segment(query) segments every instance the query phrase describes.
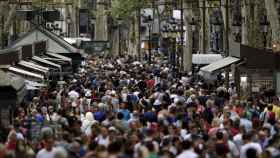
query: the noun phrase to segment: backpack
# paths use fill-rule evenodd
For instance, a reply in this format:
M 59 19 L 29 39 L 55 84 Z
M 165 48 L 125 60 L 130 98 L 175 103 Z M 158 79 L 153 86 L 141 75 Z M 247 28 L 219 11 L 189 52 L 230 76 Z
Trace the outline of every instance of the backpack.
M 274 112 L 269 111 L 268 114 L 268 121 L 270 124 L 274 124 L 276 120 L 276 116 Z

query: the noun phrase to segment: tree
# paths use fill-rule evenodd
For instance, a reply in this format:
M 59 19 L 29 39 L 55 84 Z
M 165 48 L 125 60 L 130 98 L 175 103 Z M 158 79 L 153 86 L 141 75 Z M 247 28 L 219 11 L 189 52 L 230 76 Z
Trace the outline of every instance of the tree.
M 261 40 L 262 42 L 262 37 L 260 33 L 260 18 L 263 13 L 262 12 L 264 5 L 261 5 L 265 2 L 262 0 L 242 0 L 242 9 L 241 13 L 243 18 L 244 16 L 244 20 L 242 24 L 242 44 L 248 45 L 256 48 L 260 47 L 262 48 L 263 46 Z
M 7 41 L 7 36 L 9 32 L 9 30 L 12 24 L 13 19 L 15 19 L 16 11 L 16 6 L 15 4 L 11 5 L 9 5 L 9 2 L 3 1 L 4 2 L 0 2 L 0 7 L 1 13 L 0 11 L 1 27 L 0 33 L 1 45 L 3 48 L 5 44 L 8 44 L 4 42 Z
M 114 21 L 117 21 L 118 18 L 122 19 L 124 25 L 126 25 L 129 31 L 128 36 L 129 34 L 128 41 L 128 52 L 132 54 L 130 55 L 136 56 L 140 56 L 140 40 L 139 42 L 140 32 L 139 28 L 140 24 L 140 8 L 142 7 L 150 1 L 146 0 L 141 0 L 143 1 L 135 0 L 112 0 L 112 5 L 110 9 L 110 13 Z M 112 44 L 118 44 L 116 42 Z M 117 47 L 112 46 L 116 49 Z
M 277 5 L 277 2 L 272 0 L 264 0 L 269 22 L 270 22 L 270 26 L 272 30 L 272 42 L 275 43 L 279 42 L 280 40 L 280 23 Z

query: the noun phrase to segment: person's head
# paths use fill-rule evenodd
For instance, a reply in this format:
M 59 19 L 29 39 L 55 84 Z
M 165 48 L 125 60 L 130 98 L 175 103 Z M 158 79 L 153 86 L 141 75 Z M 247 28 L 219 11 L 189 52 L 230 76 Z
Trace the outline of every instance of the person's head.
M 105 137 L 109 136 L 108 135 L 108 131 L 106 127 L 101 127 L 100 131 L 102 136 Z
M 45 115 L 49 112 L 48 111 L 47 107 L 43 106 L 41 109 L 42 114 Z
M 122 120 L 124 117 L 123 113 L 119 112 L 117 115 L 117 119 L 119 120 Z
M 34 118 L 37 114 L 38 113 L 36 109 L 32 109 L 31 114 Z
M 246 157 L 249 158 L 258 158 L 257 150 L 253 148 L 248 148 L 250 149 L 247 149 L 246 153 Z
M 64 149 L 60 147 L 56 149 L 54 154 L 54 158 L 67 158 L 68 156 L 67 151 Z
M 161 157 L 164 158 L 173 158 L 174 156 L 174 154 L 168 150 L 163 150 L 165 151 L 162 151 Z
M 181 147 L 185 150 L 189 150 L 188 149 L 192 148 L 193 143 L 191 142 L 193 141 L 188 140 L 184 140 L 181 145 L 183 146 Z
M 248 142 L 252 141 L 254 135 L 253 132 L 246 132 L 248 133 L 244 133 L 242 136 L 242 138 L 244 142 Z
M 53 131 L 50 127 L 45 127 L 43 128 L 42 128 L 41 132 L 44 146 L 46 150 L 51 151 L 54 144 Z
M 85 116 L 86 120 L 89 121 L 94 121 L 94 118 L 92 112 L 87 112 Z
M 17 140 L 17 136 L 16 131 L 12 129 L 9 133 L 8 136 L 8 142 L 16 142 Z
M 267 107 L 268 112 L 269 111 L 272 111 L 273 109 L 273 105 L 271 104 L 270 103 Z
M 133 134 L 129 137 L 129 141 L 130 140 L 132 145 L 134 145 L 138 143 L 139 142 L 139 138 L 138 135 L 134 134 Z
M 218 140 L 223 140 L 224 136 L 224 135 L 222 131 L 218 131 L 216 134 L 217 141 Z
M 71 143 L 69 149 L 71 152 L 76 153 L 78 154 L 80 151 L 80 144 L 76 141 L 75 141 Z
M 265 140 L 266 138 L 266 133 L 262 130 L 258 132 L 258 138 L 261 140 Z
M 122 148 L 122 142 L 118 141 L 113 141 L 115 142 L 110 143 L 108 147 L 108 150 L 109 154 L 119 154 L 117 153 L 121 152 Z

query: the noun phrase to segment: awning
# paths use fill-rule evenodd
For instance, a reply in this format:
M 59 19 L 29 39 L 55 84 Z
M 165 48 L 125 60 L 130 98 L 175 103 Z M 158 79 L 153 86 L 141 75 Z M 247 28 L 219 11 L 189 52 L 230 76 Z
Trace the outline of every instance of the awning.
M 26 89 L 29 90 L 39 90 L 39 88 L 37 87 L 35 87 L 31 85 L 26 85 Z
M 61 65 L 59 65 L 44 59 L 37 56 L 33 56 L 32 59 L 33 60 L 37 61 L 38 62 L 39 62 L 52 66 L 56 67 L 60 69 L 61 69 Z
M 32 62 L 22 61 L 24 60 L 20 61 L 26 63 L 24 64 L 29 64 L 31 66 L 35 67 L 39 69 L 41 69 L 45 71 L 49 71 L 50 69 L 47 67 L 42 66 Z
M 218 61 L 224 58 L 222 56 L 221 54 L 193 54 L 192 57 L 192 63 L 198 65 L 207 65 Z
M 72 62 L 72 59 L 68 57 L 55 53 L 46 53 L 46 55 L 48 55 L 52 57 L 54 57 L 60 59 L 64 61 Z
M 23 81 L 27 84 L 25 85 L 29 85 L 35 87 L 46 87 L 47 85 L 33 81 L 27 80 Z
M 33 70 L 41 72 L 45 74 L 47 74 L 49 70 L 48 67 L 46 71 L 46 69 L 41 69 L 40 66 L 33 63 L 28 62 L 24 61 L 21 61 L 17 64 L 19 65 Z
M 39 74 L 34 73 L 21 69 L 14 67 L 12 67 L 12 66 L 8 68 L 9 71 L 15 73 L 25 76 L 33 77 L 39 79 L 43 80 L 44 78 L 44 76 Z
M 223 59 L 208 65 L 201 68 L 200 71 L 205 72 L 211 73 L 215 71 L 226 67 L 230 65 L 240 61 L 240 59 L 235 57 L 227 57 Z

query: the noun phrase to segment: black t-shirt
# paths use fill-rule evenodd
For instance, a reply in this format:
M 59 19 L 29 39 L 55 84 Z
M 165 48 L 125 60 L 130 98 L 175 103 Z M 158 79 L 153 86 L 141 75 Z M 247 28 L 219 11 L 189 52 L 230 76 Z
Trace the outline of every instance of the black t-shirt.
M 223 143 L 218 143 L 218 141 L 215 145 L 216 154 L 220 156 L 226 155 L 229 151 L 229 148 L 227 144 Z

